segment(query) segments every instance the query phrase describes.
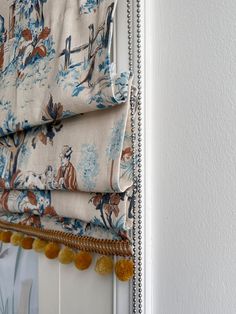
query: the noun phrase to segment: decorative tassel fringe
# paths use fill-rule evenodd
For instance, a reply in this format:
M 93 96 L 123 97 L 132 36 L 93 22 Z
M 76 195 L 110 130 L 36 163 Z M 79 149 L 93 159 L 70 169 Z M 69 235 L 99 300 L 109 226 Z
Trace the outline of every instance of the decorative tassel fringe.
M 84 251 L 76 251 L 71 248 L 59 244 L 54 242 L 47 242 L 41 239 L 27 236 L 20 232 L 2 231 L 0 234 L 0 241 L 3 243 L 10 243 L 15 246 L 19 246 L 26 250 L 33 250 L 39 253 L 44 253 L 48 259 L 58 259 L 61 264 L 67 264 L 74 263 L 76 268 L 82 271 L 87 269 L 91 266 L 93 257 L 91 253 Z M 95 271 L 99 274 L 104 276 L 111 274 L 114 270 L 117 277 L 120 281 L 129 281 L 133 277 L 134 269 L 134 264 L 132 259 L 120 259 L 114 264 L 112 256 L 104 256 L 99 257 L 96 262 Z
M 22 233 L 30 237 L 37 238 L 49 242 L 55 242 L 74 249 L 76 250 L 85 251 L 96 253 L 103 255 L 112 255 L 130 257 L 132 256 L 132 251 L 130 243 L 128 240 L 117 240 L 101 239 L 97 239 L 90 237 L 84 237 L 76 235 L 70 234 L 60 231 L 39 228 L 31 226 L 11 223 L 0 220 L 0 230 L 9 232 L 15 232 Z

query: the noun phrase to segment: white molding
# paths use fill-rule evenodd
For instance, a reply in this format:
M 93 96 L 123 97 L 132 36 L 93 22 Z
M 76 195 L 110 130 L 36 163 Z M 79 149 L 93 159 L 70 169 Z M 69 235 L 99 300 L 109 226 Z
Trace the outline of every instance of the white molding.
M 153 297 L 157 298 L 157 290 L 154 289 L 155 283 L 158 280 L 157 269 L 153 269 L 153 259 L 155 259 L 155 245 L 158 241 L 156 231 L 153 227 L 155 219 L 157 218 L 158 206 L 157 194 L 158 182 L 158 173 L 156 169 L 158 163 L 157 140 L 156 131 L 157 133 L 158 113 L 158 92 L 157 87 L 158 75 L 157 71 L 158 55 L 158 48 L 156 44 L 156 40 L 158 35 L 157 23 L 158 19 L 158 1 L 154 0 L 144 1 L 145 10 L 144 8 L 144 70 L 144 122 L 144 148 L 145 164 L 144 168 L 145 176 L 144 180 L 145 190 L 144 196 L 145 204 L 145 216 L 144 220 L 145 230 L 145 289 L 145 314 L 152 314 L 157 313 L 157 309 L 154 309 L 153 304 Z

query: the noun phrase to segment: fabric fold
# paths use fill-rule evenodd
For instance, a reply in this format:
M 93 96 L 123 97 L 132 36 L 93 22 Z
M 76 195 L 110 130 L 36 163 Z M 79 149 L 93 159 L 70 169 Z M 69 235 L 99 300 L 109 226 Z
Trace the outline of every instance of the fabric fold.
M 10 190 L 0 191 L 0 212 L 6 212 L 16 214 L 21 214 L 25 213 L 35 215 L 53 217 L 65 217 L 74 219 L 78 219 L 84 222 L 99 226 L 107 230 L 110 229 L 117 233 L 128 230 L 132 227 L 132 189 L 130 189 L 125 192 L 120 194 L 112 193 L 86 193 L 76 192 L 70 193 L 63 191 L 31 191 L 27 190 L 23 191 L 15 190 Z
M 66 217 L 58 217 L 40 216 L 27 213 L 21 214 L 17 214 L 4 212 L 0 212 L 0 221 L 11 223 L 13 225 L 29 226 L 42 229 L 43 230 L 48 230 L 61 231 L 66 233 L 75 235 L 79 236 L 90 237 L 98 239 L 124 240 L 129 240 L 129 234 L 125 231 L 117 233 L 112 230 L 109 230 L 91 223 L 86 223 L 77 219 L 73 219 Z
M 0 137 L 24 129 L 87 112 L 100 110 L 113 107 L 127 101 L 129 73 L 115 74 L 111 60 L 111 46 L 113 23 L 116 1 L 111 0 L 94 2 L 92 7 L 90 1 L 84 3 L 76 0 L 16 0 L 12 1 L 1 0 L 0 17 Z M 45 107 L 50 105 L 52 97 L 59 110 L 54 112 L 55 107 L 45 111 Z
M 132 160 L 131 135 L 129 113 L 129 103 L 127 102 L 110 110 L 89 113 L 53 123 L 8 135 L 0 138 L 0 189 L 45 190 L 59 190 L 93 192 L 123 192 L 132 185 Z

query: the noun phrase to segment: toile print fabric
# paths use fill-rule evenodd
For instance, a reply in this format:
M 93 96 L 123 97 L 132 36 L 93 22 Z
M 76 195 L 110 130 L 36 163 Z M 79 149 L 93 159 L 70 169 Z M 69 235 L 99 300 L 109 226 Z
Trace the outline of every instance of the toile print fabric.
M 110 60 L 112 31 L 112 20 L 116 4 L 113 0 L 95 1 L 93 7 L 86 5 L 92 1 L 68 0 L 1 0 L 0 13 L 0 78 L 1 82 L 0 97 L 0 135 L 4 135 L 58 119 L 69 117 L 81 113 L 109 108 L 124 102 L 127 98 L 129 73 L 115 74 Z M 50 101 L 51 96 L 55 103 L 63 105 L 57 115 L 45 115 L 45 107 Z
M 123 193 L 70 193 L 62 191 L 58 192 L 44 191 L 32 191 L 26 190 L 22 191 L 18 190 L 5 190 L 0 192 L 0 200 L 2 209 L 6 212 L 11 213 L 29 214 L 42 217 L 46 216 L 56 218 L 61 217 L 65 217 L 73 219 L 78 219 L 106 229 L 112 229 L 116 233 L 122 232 L 131 228 L 132 224 L 132 215 L 131 211 L 132 207 L 132 190 L 128 190 Z
M 27 213 L 21 214 L 16 215 L 16 214 L 9 213 L 3 212 L 5 213 L 0 213 L 0 220 L 5 222 L 9 222 L 13 224 L 17 224 L 39 228 L 49 230 L 62 231 L 66 233 L 81 236 L 92 237 L 97 239 L 101 239 L 120 240 L 129 239 L 129 235 L 127 231 L 123 231 L 115 232 L 114 230 L 105 228 L 91 223 L 86 223 L 78 219 L 74 219 L 65 217 L 53 217 L 45 216 L 41 217 Z
M 129 111 L 129 102 L 132 83 L 132 78 L 129 72 L 116 73 L 111 51 L 113 23 L 117 1 L 108 0 L 0 0 L 0 220 L 18 224 L 28 225 L 53 230 L 61 230 L 78 235 L 109 239 L 129 239 L 129 231 L 132 226 L 132 206 L 133 202 L 132 179 L 132 138 Z
M 80 115 L 50 124 L 15 133 L 0 137 L 0 186 L 5 189 L 56 190 L 61 190 L 91 192 L 123 192 L 132 185 L 132 164 L 130 123 L 128 117 L 128 103 L 124 103 L 111 110 L 107 110 Z M 48 110 L 52 110 L 57 107 L 51 98 Z

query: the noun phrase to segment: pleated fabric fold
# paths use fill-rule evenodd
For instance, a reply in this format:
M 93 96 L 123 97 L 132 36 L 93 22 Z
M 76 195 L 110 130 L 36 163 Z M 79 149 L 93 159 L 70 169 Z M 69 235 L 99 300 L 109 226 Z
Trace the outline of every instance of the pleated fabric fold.
M 15 190 L 10 190 L 0 191 L 0 203 L 2 210 L 12 214 L 17 213 L 23 213 L 45 217 L 64 217 L 81 220 L 86 223 L 90 223 L 107 229 L 111 229 L 117 233 L 129 230 L 132 226 L 132 188 L 123 193 L 93 193 L 73 192 L 71 193 L 63 191 L 31 191 L 27 190 L 23 191 Z
M 80 115 L 64 120 L 58 120 L 53 123 L 18 132 L 0 137 L 1 168 L 0 173 L 0 184 L 2 188 L 9 189 L 52 190 L 61 190 L 91 192 L 123 192 L 132 185 L 131 135 L 129 114 L 129 102 L 125 103 L 111 110 L 107 110 Z
M 116 1 L 112 0 L 100 1 L 90 10 L 84 10 L 86 3 L 75 0 L 16 0 L 12 1 L 1 0 L 0 17 L 0 78 L 1 82 L 0 97 L 0 135 L 6 135 L 24 129 L 59 119 L 62 119 L 90 111 L 97 111 L 118 105 L 127 100 L 129 73 L 125 72 L 118 75 L 114 72 L 114 67 L 111 61 L 111 46 L 113 23 Z M 50 107 L 52 96 L 58 108 L 55 113 L 55 107 Z

